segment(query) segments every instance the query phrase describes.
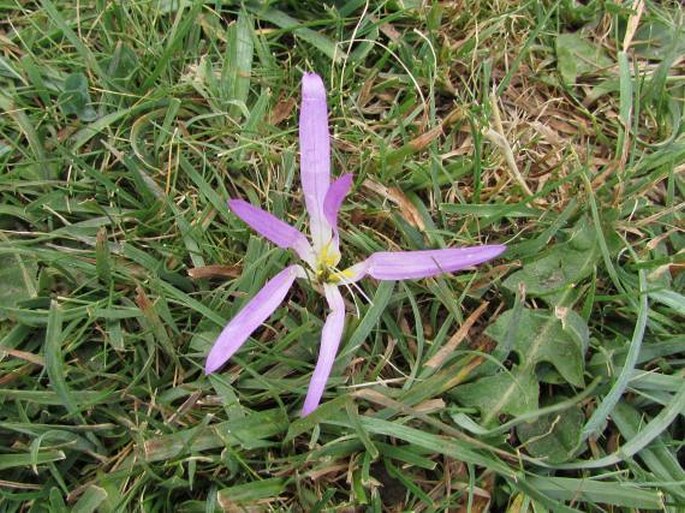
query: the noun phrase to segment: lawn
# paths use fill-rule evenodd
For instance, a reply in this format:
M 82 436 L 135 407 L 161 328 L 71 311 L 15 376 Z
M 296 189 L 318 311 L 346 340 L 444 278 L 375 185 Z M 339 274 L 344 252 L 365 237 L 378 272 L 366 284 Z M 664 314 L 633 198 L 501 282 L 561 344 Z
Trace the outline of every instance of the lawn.
M 685 127 L 685 15 L 679 2 L 610 1 L 312 2 L 0 0 L 0 512 L 229 512 L 250 511 L 573 512 L 684 511 L 683 451 L 685 400 Z M 317 72 L 327 87 L 333 177 L 353 173 L 352 189 L 338 216 L 344 269 L 376 252 L 506 244 L 507 252 L 480 266 L 412 281 L 364 280 L 343 289 L 347 322 L 320 408 L 303 418 L 300 414 L 317 358 L 327 308 L 317 284 L 299 279 L 283 302 L 220 371 L 205 375 L 205 359 L 220 331 L 267 282 L 297 257 L 257 235 L 226 206 L 229 198 L 247 200 L 306 232 L 298 137 L 302 76 Z

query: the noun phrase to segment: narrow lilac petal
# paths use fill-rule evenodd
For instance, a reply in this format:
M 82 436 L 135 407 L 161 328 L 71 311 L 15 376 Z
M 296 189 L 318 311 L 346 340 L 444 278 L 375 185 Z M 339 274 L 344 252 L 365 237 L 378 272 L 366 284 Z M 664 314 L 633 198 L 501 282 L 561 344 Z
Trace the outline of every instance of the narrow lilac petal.
M 323 327 L 319 357 L 308 389 L 301 415 L 306 416 L 312 412 L 318 407 L 331 371 L 343 333 L 345 314 L 345 308 L 343 299 L 337 287 L 326 284 L 324 288 L 327 301 L 331 309 Z
M 302 100 L 299 123 L 300 155 L 301 178 L 306 208 L 309 214 L 312 239 L 314 243 L 314 249 L 318 251 L 327 243 L 330 237 L 330 227 L 326 221 L 324 214 L 324 200 L 330 184 L 330 146 L 326 92 L 322 79 L 314 73 L 305 73 L 302 80 Z
M 379 280 L 393 280 L 418 279 L 432 276 L 447 272 L 453 272 L 482 263 L 496 257 L 507 248 L 503 245 L 484 245 L 475 247 L 399 252 L 378 252 L 373 254 L 356 269 L 356 276 L 363 272 Z
M 204 373 L 209 374 L 215 371 L 225 363 L 242 345 L 257 328 L 271 315 L 282 302 L 297 276 L 303 275 L 304 270 L 298 265 L 292 265 L 283 270 L 265 284 L 261 290 L 256 294 L 224 328 L 215 342 L 207 357 Z
M 351 187 L 353 179 L 353 176 L 350 172 L 341 176 L 331 184 L 325 196 L 324 203 L 324 213 L 331 227 L 335 227 L 337 224 L 337 215 L 346 195 L 347 195 Z
M 344 199 L 348 193 L 351 187 L 353 179 L 353 175 L 349 173 L 341 176 L 331 184 L 326 194 L 324 201 L 324 214 L 328 223 L 331 227 L 333 232 L 333 239 L 336 252 L 338 251 L 339 245 L 339 233 L 337 219 L 340 208 Z
M 239 199 L 233 199 L 228 201 L 229 207 L 232 212 L 252 228 L 253 230 L 278 246 L 285 249 L 291 248 L 304 260 L 309 263 L 313 262 L 313 251 L 305 235 L 295 228 L 266 211 L 254 206 L 247 202 Z

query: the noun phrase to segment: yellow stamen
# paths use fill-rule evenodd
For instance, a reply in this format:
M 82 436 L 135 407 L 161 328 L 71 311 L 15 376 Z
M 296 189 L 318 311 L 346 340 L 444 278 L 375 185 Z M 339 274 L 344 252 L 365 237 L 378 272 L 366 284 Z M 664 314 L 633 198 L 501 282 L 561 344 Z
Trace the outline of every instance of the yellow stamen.
M 318 268 L 327 267 L 332 267 L 336 265 L 340 258 L 339 252 L 331 251 L 331 244 L 329 241 L 321 250 L 318 256 Z
M 334 271 L 328 278 L 328 282 L 334 284 L 339 282 L 345 279 L 349 279 L 353 277 L 353 272 L 348 269 L 341 271 Z

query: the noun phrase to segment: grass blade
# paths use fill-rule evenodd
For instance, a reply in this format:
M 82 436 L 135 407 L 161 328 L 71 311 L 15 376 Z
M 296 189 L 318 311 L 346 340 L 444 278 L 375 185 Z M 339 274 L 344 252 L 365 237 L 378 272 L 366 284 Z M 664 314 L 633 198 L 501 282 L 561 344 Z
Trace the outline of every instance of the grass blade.
M 581 436 L 585 439 L 596 434 L 609 416 L 625 391 L 629 382 L 639 355 L 647 324 L 648 310 L 648 297 L 646 293 L 646 279 L 644 271 L 639 270 L 639 307 L 637 320 L 624 365 L 609 392 L 598 406 L 583 428 Z
M 50 304 L 48 315 L 44 349 L 45 351 L 45 366 L 51 385 L 54 389 L 62 404 L 70 414 L 74 415 L 78 413 L 79 409 L 73 397 L 66 380 L 66 371 L 64 363 L 64 357 L 62 331 L 63 322 L 62 315 L 62 310 L 57 301 L 52 300 Z

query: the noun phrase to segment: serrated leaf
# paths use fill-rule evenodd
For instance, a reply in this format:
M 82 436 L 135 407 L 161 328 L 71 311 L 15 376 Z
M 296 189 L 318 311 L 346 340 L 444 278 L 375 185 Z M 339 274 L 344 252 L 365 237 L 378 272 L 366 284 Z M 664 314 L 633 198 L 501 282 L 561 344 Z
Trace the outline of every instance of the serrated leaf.
M 562 244 L 558 244 L 545 256 L 535 261 L 525 264 L 524 268 L 516 272 L 507 278 L 503 284 L 506 288 L 515 293 L 522 283 L 525 287 L 526 295 L 543 297 L 551 305 L 563 304 L 566 294 L 582 280 L 591 275 L 597 261 L 602 257 L 596 239 L 596 233 L 594 229 L 589 223 L 581 222 L 574 230 L 569 240 Z
M 560 34 L 557 38 L 555 43 L 557 58 L 557 68 L 564 84 L 570 87 L 576 83 L 577 77 L 587 74 L 595 72 L 602 68 L 610 66 L 613 62 L 605 53 L 603 49 L 584 38 L 578 33 L 571 33 L 569 34 Z
M 578 387 L 583 387 L 584 350 L 587 345 L 587 327 L 584 333 L 578 333 L 579 327 L 586 325 L 583 319 L 571 309 L 559 309 L 554 313 L 544 310 L 532 310 L 525 307 L 519 315 L 518 321 L 515 326 L 510 322 L 513 311 L 504 312 L 485 332 L 499 343 L 504 343 L 507 336 L 513 337 L 514 341 L 512 349 L 520 356 L 522 367 L 532 370 L 541 362 L 547 362 L 553 365 L 566 381 Z
M 561 463 L 573 457 L 581 442 L 580 435 L 584 421 L 584 414 L 577 405 L 560 413 L 544 415 L 529 423 L 522 423 L 516 428 L 517 436 L 530 455 L 543 459 L 549 463 Z
M 504 414 L 517 416 L 538 408 L 539 388 L 535 375 L 527 370 L 516 367 L 508 372 L 503 372 L 482 378 L 475 382 L 458 387 L 454 394 L 462 405 L 477 408 L 483 417 L 483 424 L 489 424 L 497 415 Z
M 3 308 L 8 307 L 15 307 L 17 303 L 35 297 L 37 293 L 37 273 L 38 267 L 36 261 L 27 255 L 13 254 L 0 255 L 0 283 L 2 283 L 2 287 L 0 287 L 0 318 L 4 318 Z
M 514 318 L 514 310 L 506 311 L 486 330 L 486 334 L 501 344 L 512 343 L 511 348 L 519 357 L 521 363 L 510 372 L 502 371 L 492 376 L 483 377 L 472 383 L 459 387 L 454 394 L 462 404 L 479 409 L 483 418 L 483 424 L 487 424 L 501 414 L 518 415 L 538 408 L 538 384 L 540 380 L 537 370 L 538 363 L 550 363 L 566 382 L 578 387 L 584 386 L 584 354 L 588 344 L 589 332 L 584 320 L 572 310 L 565 308 L 559 308 L 554 312 L 522 308 Z

